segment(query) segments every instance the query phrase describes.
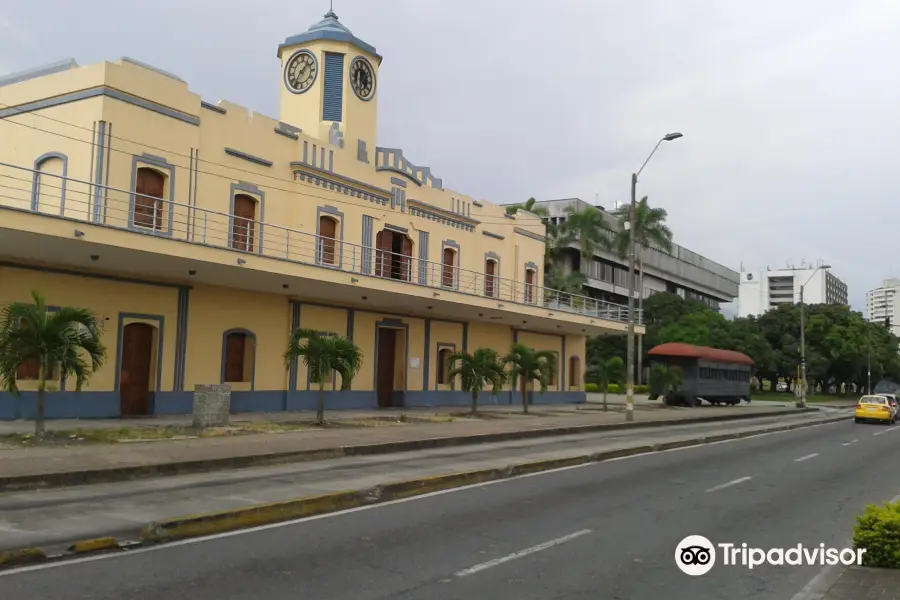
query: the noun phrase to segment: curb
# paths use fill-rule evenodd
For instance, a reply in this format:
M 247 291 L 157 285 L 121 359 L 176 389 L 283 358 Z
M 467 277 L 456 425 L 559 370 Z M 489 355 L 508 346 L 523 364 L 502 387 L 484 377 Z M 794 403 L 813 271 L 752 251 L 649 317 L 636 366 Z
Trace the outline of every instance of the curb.
M 433 438 L 310 450 L 292 451 L 245 456 L 101 469 L 4 477 L 0 477 L 0 492 L 33 490 L 101 483 L 108 483 L 156 477 L 209 472 L 213 471 L 355 456 L 372 455 L 485 443 L 628 429 L 636 429 L 754 419 L 786 415 L 784 408 L 761 413 L 718 415 L 711 417 L 697 417 L 640 422 L 642 421 L 523 430 L 507 432 Z M 790 409 L 790 414 L 819 412 L 818 408 L 809 407 L 804 409 Z
M 211 535 L 361 507 L 465 486 L 502 480 L 555 469 L 708 444 L 763 434 L 788 431 L 847 420 L 847 416 L 824 419 L 811 423 L 800 423 L 751 431 L 730 433 L 648 445 L 642 445 L 601 451 L 591 454 L 513 464 L 506 467 L 445 474 L 392 482 L 361 490 L 349 490 L 210 513 L 191 515 L 149 523 L 140 530 L 140 542 L 119 543 L 111 536 L 79 541 L 69 545 L 67 553 L 48 555 L 42 548 L 28 548 L 0 553 L 0 569 L 52 560 L 57 561 L 91 552 L 122 550 Z

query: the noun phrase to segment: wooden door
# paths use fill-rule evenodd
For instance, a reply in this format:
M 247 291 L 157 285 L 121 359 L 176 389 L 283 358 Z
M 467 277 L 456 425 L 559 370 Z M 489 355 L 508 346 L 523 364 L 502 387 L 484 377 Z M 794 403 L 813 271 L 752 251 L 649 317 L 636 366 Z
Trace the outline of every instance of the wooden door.
M 247 338 L 245 334 L 241 333 L 232 333 L 226 337 L 225 362 L 225 382 L 244 382 L 246 348 Z
M 375 275 L 379 277 L 390 277 L 391 273 L 391 264 L 390 259 L 393 242 L 393 232 L 389 230 L 381 230 L 376 237 L 376 256 Z
M 319 254 L 321 263 L 330 265 L 334 265 L 336 261 L 335 250 L 336 228 L 336 221 L 330 217 L 322 216 L 319 222 Z
M 381 327 L 377 331 L 378 342 L 377 357 L 378 364 L 376 376 L 376 386 L 379 408 L 391 407 L 393 402 L 394 382 L 396 329 Z
M 405 281 L 410 281 L 410 267 L 412 252 L 412 242 L 408 236 L 403 236 L 402 241 L 402 250 L 400 260 L 400 278 Z
M 164 192 L 165 177 L 157 171 L 149 168 L 138 168 L 135 189 L 134 211 L 133 220 L 134 225 L 156 229 L 161 229 L 162 223 L 162 199 Z
M 254 199 L 245 195 L 240 194 L 235 196 L 234 201 L 234 212 L 232 228 L 232 248 L 250 252 L 254 252 L 255 213 L 256 203 Z
M 445 248 L 443 252 L 442 286 L 447 287 L 453 287 L 454 279 L 454 271 L 455 253 L 452 248 Z
M 485 266 L 485 295 L 489 297 L 494 297 L 495 293 L 496 262 L 492 260 L 487 260 Z
M 122 416 L 143 416 L 149 414 L 149 399 L 154 327 L 145 323 L 132 323 L 125 326 L 123 330 L 121 368 L 120 373 L 120 404 Z

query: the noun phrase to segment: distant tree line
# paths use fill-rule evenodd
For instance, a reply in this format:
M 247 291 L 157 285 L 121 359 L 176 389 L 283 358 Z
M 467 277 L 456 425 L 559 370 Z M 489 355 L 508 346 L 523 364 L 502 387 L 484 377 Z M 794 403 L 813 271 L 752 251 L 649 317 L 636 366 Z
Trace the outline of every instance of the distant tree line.
M 647 329 L 644 347 L 644 364 L 647 364 L 647 352 L 655 346 L 667 342 L 680 342 L 743 352 L 755 361 L 753 376 L 757 387 L 762 390 L 766 381 L 769 389 L 775 390 L 778 381 L 784 381 L 790 390 L 795 382 L 800 361 L 800 306 L 795 304 L 782 304 L 758 317 L 739 318 L 729 321 L 720 313 L 697 301 L 685 300 L 675 294 L 657 293 L 644 301 L 644 319 Z M 843 305 L 815 304 L 806 306 L 806 341 L 807 377 L 811 391 L 816 390 L 825 393 L 866 389 L 870 364 L 872 387 L 881 379 L 900 381 L 900 339 L 882 324 L 866 322 L 861 314 Z M 625 336 L 615 337 L 608 336 L 590 339 L 588 345 L 588 381 L 593 371 L 590 367 L 618 356 L 624 361 L 626 354 Z

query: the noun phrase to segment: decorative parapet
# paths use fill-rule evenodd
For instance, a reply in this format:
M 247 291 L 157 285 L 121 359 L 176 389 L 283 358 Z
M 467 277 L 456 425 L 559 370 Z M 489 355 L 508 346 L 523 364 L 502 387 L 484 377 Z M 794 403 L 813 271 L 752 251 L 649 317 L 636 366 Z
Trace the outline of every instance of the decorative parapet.
M 409 213 L 413 216 L 417 216 L 466 231 L 474 231 L 475 227 L 481 223 L 479 221 L 453 214 L 453 213 L 417 200 L 409 199 L 407 203 L 409 207 Z
M 389 171 L 404 175 L 413 182 L 420 186 L 426 185 L 436 189 L 443 189 L 442 179 L 433 176 L 430 167 L 420 167 L 415 165 L 405 158 L 401 149 L 376 147 L 376 171 Z
M 294 172 L 294 179 L 313 184 L 329 190 L 353 197 L 360 198 L 381 205 L 388 205 L 391 201 L 393 195 L 390 191 L 374 188 L 366 183 L 343 177 L 338 178 L 332 173 L 312 167 L 304 162 L 294 162 L 290 164 Z

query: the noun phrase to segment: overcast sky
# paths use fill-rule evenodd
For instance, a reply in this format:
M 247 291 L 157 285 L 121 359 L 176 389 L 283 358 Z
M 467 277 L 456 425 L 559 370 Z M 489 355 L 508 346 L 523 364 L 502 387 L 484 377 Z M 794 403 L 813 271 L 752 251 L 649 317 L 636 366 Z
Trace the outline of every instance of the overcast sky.
M 379 145 L 402 148 L 413 163 L 430 166 L 448 187 L 498 203 L 574 196 L 609 207 L 628 198 L 630 178 L 663 133 L 681 130 L 685 137 L 662 147 L 640 178 L 639 195 L 649 195 L 652 204 L 666 208 L 677 243 L 737 270 L 825 259 L 848 284 L 853 307 L 862 310 L 865 291 L 899 272 L 900 228 L 900 168 L 894 168 L 900 136 L 900 0 L 809 0 L 740 2 L 713 0 L 334 0 L 339 20 L 384 55 L 379 78 Z M 178 74 L 208 101 L 226 100 L 277 117 L 280 70 L 275 48 L 285 37 L 304 31 L 328 10 L 328 0 L 156 0 L 152 2 L 111 0 L 0 2 L 0 74 L 70 57 L 83 64 L 129 56 Z

